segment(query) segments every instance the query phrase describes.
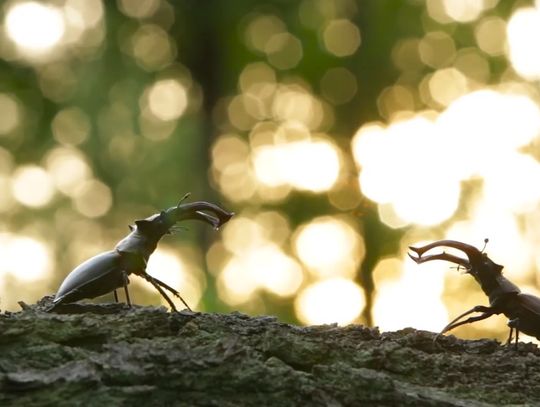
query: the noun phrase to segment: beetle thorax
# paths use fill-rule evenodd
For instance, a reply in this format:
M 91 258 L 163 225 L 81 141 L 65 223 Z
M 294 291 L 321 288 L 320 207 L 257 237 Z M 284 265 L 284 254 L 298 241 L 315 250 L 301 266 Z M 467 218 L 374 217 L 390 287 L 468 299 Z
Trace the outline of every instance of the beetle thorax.
M 150 235 L 146 233 L 142 233 L 137 229 L 136 229 L 117 244 L 115 248 L 117 251 L 131 253 L 140 255 L 147 260 L 150 256 L 155 250 L 158 242 L 162 235 L 158 237 L 154 235 Z
M 495 263 L 488 259 L 489 260 L 483 262 L 480 267 L 478 267 L 474 270 L 471 273 L 480 285 L 483 291 L 489 298 L 491 303 L 496 300 L 502 295 L 518 294 L 521 290 L 514 284 L 502 275 L 502 269 L 503 267 Z

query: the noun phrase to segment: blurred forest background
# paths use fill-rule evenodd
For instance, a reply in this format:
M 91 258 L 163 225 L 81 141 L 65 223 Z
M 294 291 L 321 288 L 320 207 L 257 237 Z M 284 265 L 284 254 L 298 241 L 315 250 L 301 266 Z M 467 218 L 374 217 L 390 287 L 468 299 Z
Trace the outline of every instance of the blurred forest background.
M 277 315 L 281 320 L 305 324 L 358 322 L 393 330 L 409 326 L 438 332 L 451 317 L 488 300 L 471 278 L 443 263 L 418 266 L 406 258 L 407 245 L 449 237 L 481 247 L 485 237 L 491 239 L 486 249 L 492 259 L 505 266 L 506 275 L 526 291 L 537 294 L 540 259 L 540 88 L 540 2 L 485 0 L 335 0 L 267 1 L 65 0 L 44 1 L 2 1 L 0 41 L 0 309 L 16 311 L 18 300 L 30 302 L 55 291 L 62 280 L 77 264 L 102 251 L 109 250 L 128 232 L 128 224 L 175 204 L 188 191 L 192 199 L 217 202 L 238 215 L 218 233 L 204 225 L 186 224 L 189 229 L 163 239 L 150 262 L 148 271 L 178 289 L 195 310 Z M 504 317 L 494 318 L 455 331 L 465 337 L 507 334 Z M 139 304 L 160 304 L 160 295 L 140 278 L 131 277 L 132 300 Z

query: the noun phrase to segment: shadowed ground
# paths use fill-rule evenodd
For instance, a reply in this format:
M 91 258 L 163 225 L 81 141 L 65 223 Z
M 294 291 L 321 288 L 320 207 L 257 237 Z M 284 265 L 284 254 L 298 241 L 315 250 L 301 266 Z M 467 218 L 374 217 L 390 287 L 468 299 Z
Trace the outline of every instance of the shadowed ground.
M 540 405 L 540 350 L 533 344 L 520 344 L 518 351 L 504 347 L 494 340 L 460 340 L 450 335 L 433 344 L 434 334 L 410 329 L 380 334 L 378 330 L 355 325 L 345 327 L 329 326 L 300 327 L 282 323 L 271 317 L 250 317 L 242 314 L 170 313 L 163 308 L 139 307 L 128 308 L 122 304 L 71 305 L 63 309 L 66 315 L 43 312 L 51 298 L 45 298 L 37 305 L 25 306 L 21 312 L 0 314 L 0 405 L 101 405 L 190 406 L 287 405 L 344 406 L 364 405 L 381 406 L 405 405 L 418 406 L 471 406 L 525 404 Z

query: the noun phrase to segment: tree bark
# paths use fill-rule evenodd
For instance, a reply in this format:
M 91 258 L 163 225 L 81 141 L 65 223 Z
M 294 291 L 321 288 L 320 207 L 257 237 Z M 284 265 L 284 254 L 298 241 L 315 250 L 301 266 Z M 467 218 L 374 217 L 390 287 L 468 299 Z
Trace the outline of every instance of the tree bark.
M 23 311 L 0 313 L 0 405 L 49 406 L 79 405 L 92 406 L 240 406 L 244 405 L 275 406 L 478 406 L 519 404 L 536 405 L 540 404 L 540 352 L 534 344 L 519 344 L 519 348 L 502 346 L 494 340 L 461 340 L 452 336 L 442 337 L 435 343 L 433 333 L 408 329 L 380 334 L 378 330 L 358 325 L 340 327 L 333 325 L 302 327 L 281 323 L 271 316 L 251 317 L 239 313 L 223 314 L 182 312 L 171 313 L 162 308 L 134 306 L 130 308 L 121 304 L 71 304 L 61 308 L 62 314 L 44 312 L 50 304 L 50 297 L 46 297 L 32 307 L 22 303 Z

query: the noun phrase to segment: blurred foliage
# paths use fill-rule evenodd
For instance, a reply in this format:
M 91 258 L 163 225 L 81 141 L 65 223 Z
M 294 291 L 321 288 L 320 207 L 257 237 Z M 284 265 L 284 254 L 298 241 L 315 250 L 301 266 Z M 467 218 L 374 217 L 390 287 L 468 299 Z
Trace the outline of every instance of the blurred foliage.
M 357 178 L 361 160 L 353 155 L 353 137 L 367 122 L 393 123 L 425 110 L 433 117 L 465 93 L 517 78 L 501 45 L 488 39 L 501 33 L 507 20 L 522 2 L 421 0 L 188 1 L 142 0 L 58 0 L 42 3 L 7 1 L 1 7 L 3 27 L 0 45 L 0 161 L 0 238 L 5 260 L 1 293 L 3 307 L 14 308 L 17 300 L 35 299 L 54 291 L 68 271 L 83 260 L 114 245 L 127 231 L 127 224 L 173 205 L 188 190 L 194 199 L 218 202 L 237 213 L 237 218 L 218 234 L 200 225 L 189 225 L 189 230 L 164 240 L 155 270 L 168 275 L 197 309 L 219 311 L 234 309 L 278 315 L 282 320 L 308 323 L 355 320 L 373 324 L 374 270 L 383 258 L 401 257 L 410 241 L 442 235 L 452 219 L 464 219 L 465 204 L 429 224 L 406 219 L 398 225 L 380 218 L 387 206 L 368 195 Z M 157 303 L 158 295 L 135 283 L 134 302 Z M 382 162 L 389 173 L 403 170 L 382 154 L 371 158 Z M 416 222 L 425 235 L 408 233 Z M 15 14 L 17 6 L 34 5 Z M 411 179 L 410 195 L 419 181 Z

